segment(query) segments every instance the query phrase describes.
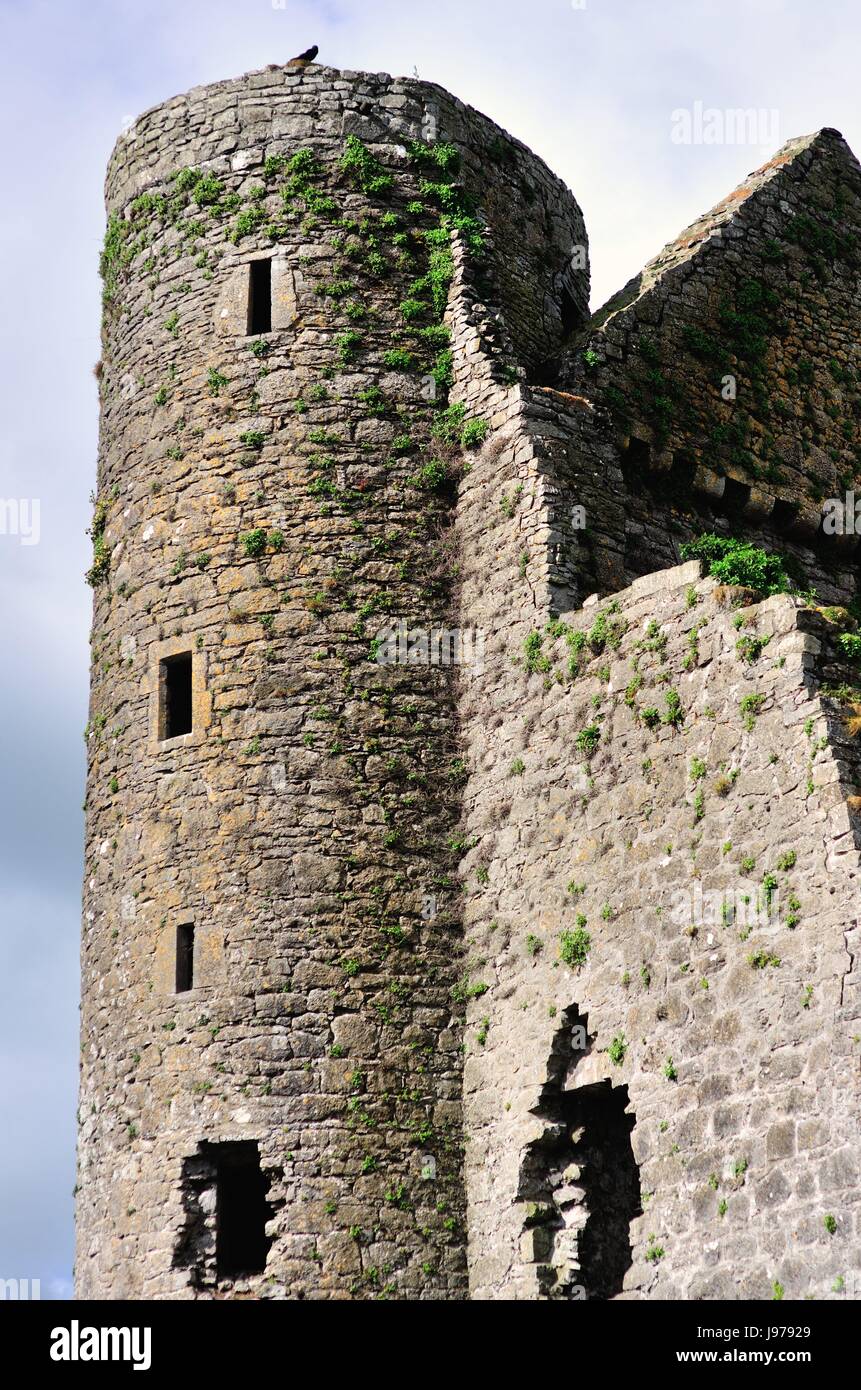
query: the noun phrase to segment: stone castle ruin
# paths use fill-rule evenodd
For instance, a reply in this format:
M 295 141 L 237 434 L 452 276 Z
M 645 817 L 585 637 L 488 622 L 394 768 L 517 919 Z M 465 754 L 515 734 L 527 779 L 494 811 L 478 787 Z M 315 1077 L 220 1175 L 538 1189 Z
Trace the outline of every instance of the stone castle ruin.
M 853 488 L 861 495 L 860 166 L 835 130 L 791 141 L 590 319 L 587 232 L 573 195 L 526 147 L 434 84 L 311 66 L 268 70 L 194 90 L 146 113 L 118 141 L 107 176 L 100 454 L 92 530 L 94 608 L 84 920 L 77 1283 L 82 1298 L 751 1299 L 857 1296 L 861 1277 L 859 899 L 861 674 Z

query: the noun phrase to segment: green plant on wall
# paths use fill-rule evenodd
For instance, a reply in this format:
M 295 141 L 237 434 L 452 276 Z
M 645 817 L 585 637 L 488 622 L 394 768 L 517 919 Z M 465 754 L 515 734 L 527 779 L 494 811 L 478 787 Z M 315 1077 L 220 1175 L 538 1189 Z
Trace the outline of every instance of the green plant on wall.
M 573 929 L 563 931 L 560 937 L 560 957 L 566 965 L 572 968 L 578 968 L 585 964 L 591 948 L 591 938 L 584 925 L 579 924 Z
M 392 190 L 394 179 L 384 168 L 379 161 L 355 135 L 349 135 L 346 140 L 345 149 L 340 162 L 340 167 L 349 180 L 356 184 L 367 195 L 376 197 L 387 194 Z
M 723 584 L 746 587 L 765 595 L 788 592 L 793 586 L 780 555 L 770 554 L 746 541 L 727 538 L 710 533 L 680 547 L 682 559 L 695 558 L 707 562 L 709 574 Z
M 94 588 L 104 583 L 108 578 L 110 567 L 110 553 L 105 536 L 109 510 L 110 499 L 103 497 L 93 500 L 94 506 L 92 523 L 89 529 L 93 548 L 92 563 L 86 575 L 87 582 Z

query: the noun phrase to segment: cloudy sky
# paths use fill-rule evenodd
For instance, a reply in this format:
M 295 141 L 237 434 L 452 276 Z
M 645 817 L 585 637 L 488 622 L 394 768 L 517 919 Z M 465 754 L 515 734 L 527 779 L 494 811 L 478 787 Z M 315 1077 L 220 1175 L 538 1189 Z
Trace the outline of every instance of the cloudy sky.
M 97 401 L 91 369 L 99 355 L 97 258 L 103 229 L 102 185 L 105 162 L 124 122 L 186 88 L 280 61 L 315 42 L 330 66 L 418 75 L 446 86 L 532 146 L 573 189 L 585 212 L 591 246 L 595 308 L 684 226 L 722 197 L 786 139 L 830 124 L 861 152 L 857 57 L 861 17 L 839 0 L 452 0 L 0 0 L 0 87 L 6 192 L 0 223 L 4 285 L 0 507 L 0 616 L 7 641 L 0 676 L 0 818 L 0 1278 L 41 1278 L 43 1296 L 64 1296 L 71 1286 L 76 1083 L 79 904 L 90 594 L 82 579 L 87 562 L 88 497 L 95 480 Z M 672 137 L 674 112 L 704 110 L 761 110 L 760 144 L 678 144 Z

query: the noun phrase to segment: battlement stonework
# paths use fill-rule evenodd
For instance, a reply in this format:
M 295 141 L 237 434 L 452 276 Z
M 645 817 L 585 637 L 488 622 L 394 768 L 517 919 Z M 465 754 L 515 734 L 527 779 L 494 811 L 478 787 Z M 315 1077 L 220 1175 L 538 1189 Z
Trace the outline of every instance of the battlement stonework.
M 108 168 L 99 470 L 92 527 L 94 608 L 83 936 L 77 1283 L 82 1298 L 683 1298 L 837 1296 L 861 1267 L 858 1185 L 858 701 L 851 651 L 855 537 L 823 530 L 822 503 L 852 486 L 858 470 L 859 169 L 836 131 L 793 142 L 590 321 L 587 237 L 576 200 L 542 162 L 490 121 L 431 83 L 312 67 L 271 69 L 192 91 L 144 114 L 119 140 Z M 681 556 L 682 543 L 711 530 L 781 551 L 807 598 L 727 590 Z

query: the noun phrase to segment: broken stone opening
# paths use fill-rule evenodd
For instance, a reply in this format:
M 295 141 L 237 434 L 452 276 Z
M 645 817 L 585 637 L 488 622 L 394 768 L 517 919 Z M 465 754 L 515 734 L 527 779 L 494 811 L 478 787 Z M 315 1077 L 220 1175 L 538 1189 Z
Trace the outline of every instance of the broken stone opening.
M 201 1287 L 264 1272 L 272 1239 L 266 1232 L 266 1225 L 273 1213 L 267 1197 L 273 1174 L 262 1171 L 257 1141 L 227 1141 L 220 1143 L 204 1141 L 199 1146 L 199 1153 L 183 1162 L 183 1201 L 187 1219 L 174 1259 L 175 1266 L 191 1268 L 193 1285 Z
M 627 1086 L 614 1086 L 608 1078 L 577 1085 L 574 1073 L 591 1048 L 585 1021 L 574 1006 L 566 1012 L 566 1023 L 556 1036 L 548 1070 L 549 1079 L 535 1113 L 544 1123 L 543 1133 L 526 1149 L 521 1167 L 519 1200 L 528 1204 L 524 1235 L 536 1268 L 541 1294 L 550 1299 L 610 1300 L 622 1291 L 624 1276 L 632 1264 L 631 1221 L 642 1212 L 639 1172 L 630 1139 L 636 1118 L 627 1112 L 629 1100 Z
M 189 991 L 193 988 L 194 978 L 194 942 L 195 930 L 193 924 L 182 924 L 177 927 L 176 938 L 176 981 L 175 988 L 177 994 Z
M 216 1235 L 216 1265 L 219 1276 L 234 1276 L 264 1271 L 271 1239 L 267 1238 L 265 1228 L 269 1213 L 266 1201 L 267 1183 L 260 1169 L 260 1160 L 256 1143 L 238 1143 L 233 1145 L 222 1145 L 217 1164 Z
M 191 651 L 164 659 L 160 665 L 160 704 L 161 724 L 160 737 L 164 740 L 192 732 L 193 722 L 192 689 L 192 656 Z
M 271 272 L 273 263 L 270 258 L 252 260 L 249 264 L 249 278 L 247 331 L 249 335 L 265 334 L 271 331 L 272 323 Z

